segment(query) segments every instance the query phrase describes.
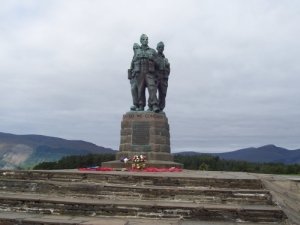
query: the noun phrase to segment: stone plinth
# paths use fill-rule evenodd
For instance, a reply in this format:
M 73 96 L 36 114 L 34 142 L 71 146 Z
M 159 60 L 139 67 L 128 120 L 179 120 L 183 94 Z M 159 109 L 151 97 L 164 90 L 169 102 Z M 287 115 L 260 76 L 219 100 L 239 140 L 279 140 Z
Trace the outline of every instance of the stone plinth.
M 147 166 L 152 166 L 161 168 L 164 167 L 168 168 L 174 166 L 178 167 L 182 167 L 182 164 L 174 163 L 170 148 L 170 136 L 168 120 L 165 113 L 141 112 L 128 112 L 123 115 L 123 119 L 121 123 L 121 137 L 119 151 L 116 156 L 116 161 L 102 163 L 102 166 L 106 166 L 116 168 L 120 168 L 124 167 L 124 163 L 120 162 L 120 159 L 126 157 L 130 158 L 135 155 L 142 155 L 146 156 L 147 160 Z

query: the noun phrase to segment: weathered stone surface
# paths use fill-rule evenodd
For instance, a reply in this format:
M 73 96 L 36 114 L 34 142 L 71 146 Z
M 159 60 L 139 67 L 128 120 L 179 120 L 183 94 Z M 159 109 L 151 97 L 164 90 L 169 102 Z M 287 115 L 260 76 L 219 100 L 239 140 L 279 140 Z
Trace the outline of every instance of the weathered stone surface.
M 116 171 L 110 172 L 82 172 L 77 170 L 41 171 L 36 170 L 30 171 L 14 171 L 0 170 L 0 180 L 5 180 L 9 179 L 16 180 L 38 180 L 53 181 L 74 182 L 78 182 L 109 183 L 118 184 L 122 185 L 127 184 L 139 186 L 145 186 L 152 185 L 156 186 L 185 187 L 199 187 L 219 188 L 242 189 L 262 189 L 263 187 L 261 181 L 255 177 L 245 173 L 202 171 L 184 171 L 180 173 L 160 173 L 162 174 L 154 173 L 130 172 L 120 172 Z
M 141 201 L 137 200 L 133 201 L 113 200 L 105 200 L 74 198 L 70 198 L 66 197 L 62 198 L 56 197 L 50 197 L 47 195 L 26 194 L 18 195 L 14 194 L 12 195 L 5 193 L 7 194 L 0 194 L 0 208 L 6 208 L 10 211 L 16 212 L 21 211 L 31 213 L 53 214 L 68 215 L 78 215 L 78 214 L 86 216 L 96 215 L 101 216 L 126 216 L 158 218 L 179 218 L 192 219 L 196 218 L 200 220 L 212 220 L 234 221 L 238 220 L 256 222 L 275 222 L 285 220 L 285 214 L 279 209 L 273 206 L 264 206 L 244 205 L 242 210 L 238 209 L 238 205 L 221 205 L 209 204 L 201 205 L 193 203 L 181 202 Z
M 288 175 L 282 175 L 262 174 L 258 174 L 257 176 L 262 179 L 264 186 L 270 190 L 276 202 L 284 211 L 288 217 L 291 224 L 300 224 L 300 176 Z
M 149 219 L 141 218 L 143 219 L 133 218 L 117 218 L 99 217 L 95 216 L 91 217 L 77 216 L 50 215 L 31 214 L 27 213 L 4 212 L 0 212 L 0 225 L 180 225 L 182 221 L 173 219 L 163 219 L 165 220 L 157 219 Z
M 124 145 L 120 149 L 120 151 L 131 151 L 132 146 L 140 146 L 141 151 L 145 147 L 158 144 L 165 144 L 170 143 L 169 139 L 170 139 L 168 122 L 165 114 L 160 114 L 149 112 L 128 112 L 123 116 L 123 120 L 121 123 L 121 141 L 120 145 Z M 126 149 L 123 147 L 126 143 Z
M 271 196 L 268 191 L 259 189 L 248 190 L 242 189 L 235 189 L 213 188 L 209 187 L 205 188 L 172 187 L 172 188 L 161 186 L 134 186 L 125 184 L 121 186 L 117 184 L 107 184 L 75 182 L 50 181 L 30 180 L 26 181 L 22 180 L 16 180 L 4 179 L 0 181 L 0 191 L 7 193 L 15 192 L 49 194 L 82 197 L 98 199 L 143 200 L 160 200 L 177 201 L 200 203 L 213 203 L 226 204 L 237 203 L 244 204 L 265 205 L 272 204 Z
M 0 171 L 0 224 L 17 225 L 29 224 L 33 225 L 60 224 L 102 224 L 108 216 L 111 220 L 107 224 L 149 224 L 184 224 L 188 225 L 201 224 L 205 221 L 213 221 L 220 225 L 227 225 L 239 223 L 245 224 L 260 223 L 266 223 L 281 224 L 285 222 L 285 213 L 273 203 L 269 190 L 264 190 L 260 180 L 249 174 L 239 173 L 206 172 L 194 171 L 184 171 L 180 173 L 166 173 L 158 174 L 135 172 L 82 172 L 73 170 L 65 171 Z M 64 218 L 72 218 L 67 222 Z M 21 217 L 20 212 L 26 213 Z M 139 220 L 131 220 L 135 217 Z M 113 217 L 119 218 L 114 221 Z M 58 223 L 58 219 L 63 220 Z

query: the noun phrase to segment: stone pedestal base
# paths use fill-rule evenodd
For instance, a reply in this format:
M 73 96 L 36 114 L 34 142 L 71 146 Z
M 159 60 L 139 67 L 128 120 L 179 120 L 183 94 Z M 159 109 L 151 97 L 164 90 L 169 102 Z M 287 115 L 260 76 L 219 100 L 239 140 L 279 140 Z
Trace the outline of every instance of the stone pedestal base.
M 123 115 L 123 119 L 121 125 L 121 139 L 120 144 L 119 151 L 116 156 L 116 161 L 106 162 L 102 163 L 103 167 L 122 168 L 126 166 L 119 160 L 126 157 L 130 158 L 136 155 L 142 155 L 146 156 L 147 161 L 146 163 L 147 167 L 167 168 L 172 167 L 181 167 L 182 169 L 182 164 L 177 163 L 173 162 L 173 158 L 170 152 L 170 139 L 168 119 L 164 113 L 142 112 L 129 112 Z

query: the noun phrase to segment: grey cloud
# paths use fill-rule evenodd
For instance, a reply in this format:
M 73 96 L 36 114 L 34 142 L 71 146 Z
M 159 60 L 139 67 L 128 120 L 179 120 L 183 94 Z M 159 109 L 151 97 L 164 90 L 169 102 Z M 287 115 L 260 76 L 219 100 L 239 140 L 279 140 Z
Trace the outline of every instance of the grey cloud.
M 16 133 L 35 133 L 62 137 L 72 139 L 82 139 L 116 149 L 118 148 L 120 123 L 123 114 L 130 109 L 131 97 L 126 72 L 132 56 L 132 42 L 138 42 L 141 33 L 148 33 L 150 45 L 153 49 L 158 41 L 164 41 L 166 45 L 165 53 L 171 63 L 171 74 L 168 91 L 166 112 L 170 122 L 172 145 L 172 150 L 222 151 L 273 143 L 288 148 L 300 148 L 298 138 L 300 134 L 299 62 L 299 1 L 275 1 L 271 0 L 255 1 L 179 1 L 175 0 L 161 1 L 116 0 L 108 1 L 40 1 L 35 0 L 26 2 L 14 1 L 2 1 L 0 9 L 0 29 L 2 33 L 0 40 L 0 113 L 1 131 Z

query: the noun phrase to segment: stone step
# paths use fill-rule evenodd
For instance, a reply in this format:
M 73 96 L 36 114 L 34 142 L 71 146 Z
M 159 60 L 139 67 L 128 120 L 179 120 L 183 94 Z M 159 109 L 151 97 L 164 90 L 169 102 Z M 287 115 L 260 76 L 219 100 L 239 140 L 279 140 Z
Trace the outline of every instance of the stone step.
M 66 182 L 72 182 L 76 181 L 85 182 L 90 182 L 106 184 L 121 184 L 143 186 L 154 186 L 187 187 L 185 186 L 194 187 L 208 187 L 219 188 L 242 189 L 262 189 L 263 186 L 260 180 L 251 175 L 243 174 L 242 176 L 237 173 L 227 173 L 208 171 L 210 172 L 193 171 L 192 173 L 188 171 L 184 171 L 181 173 L 153 173 L 131 172 L 114 171 L 110 172 L 82 172 L 77 170 L 35 171 L 12 171 L 0 170 L 0 179 L 38 180 L 48 180 Z
M 68 216 L 54 215 L 46 215 L 36 214 L 9 212 L 0 212 L 0 225 L 236 225 L 241 223 L 235 222 L 228 222 L 212 221 L 214 222 L 206 221 L 198 221 L 175 219 L 164 219 L 126 218 L 119 218 L 97 217 Z M 283 225 L 283 222 L 276 222 L 274 223 L 263 223 L 263 225 Z M 256 225 L 259 223 L 252 223 L 246 222 L 242 225 Z
M 48 215 L 34 214 L 17 212 L 0 212 L 0 225 L 177 225 L 181 224 L 181 221 L 177 219 L 148 219 L 142 218 L 144 219 L 132 218 L 120 218 L 98 217 L 71 216 L 53 215 Z
M 269 191 L 261 189 L 235 189 L 199 187 L 173 187 L 171 188 L 167 186 L 138 186 L 128 185 L 106 184 L 102 184 L 91 182 L 87 183 L 77 182 L 65 182 L 48 180 L 34 180 L 2 179 L 0 181 L 0 191 L 4 192 L 17 192 L 34 193 L 58 195 L 101 199 L 140 200 L 150 200 L 173 201 L 191 202 L 200 203 L 211 203 L 230 204 L 234 203 L 263 205 L 272 204 L 272 198 Z
M 33 194 L 24 194 L 20 195 L 4 193 L 0 193 L 0 211 L 5 212 L 21 212 L 56 215 L 71 215 L 94 216 L 122 217 L 143 218 L 160 218 L 187 219 L 235 222 L 281 222 L 285 220 L 286 216 L 280 209 L 275 206 L 249 205 L 200 204 L 181 202 L 140 201 L 136 200 L 132 201 L 128 200 L 104 200 L 63 197 L 54 197 L 49 195 Z

